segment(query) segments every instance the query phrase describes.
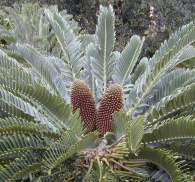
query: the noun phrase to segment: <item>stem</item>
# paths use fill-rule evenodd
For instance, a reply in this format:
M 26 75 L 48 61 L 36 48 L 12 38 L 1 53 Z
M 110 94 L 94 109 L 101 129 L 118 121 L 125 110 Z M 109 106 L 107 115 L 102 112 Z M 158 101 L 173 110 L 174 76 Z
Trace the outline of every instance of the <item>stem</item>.
M 111 161 L 119 166 L 124 169 L 130 172 L 135 173 L 135 171 L 121 164 L 113 159 L 110 159 L 110 161 Z
M 97 155 L 96 159 L 98 164 L 99 170 L 99 182 L 102 182 L 102 167 L 99 157 Z
M 104 158 L 101 160 L 105 162 L 105 163 L 109 168 L 111 173 L 116 177 L 117 177 L 112 167 L 109 163 L 107 159 L 105 158 Z
M 87 179 L 88 179 L 93 166 L 94 161 L 93 159 L 90 163 L 89 169 L 88 170 L 86 174 L 83 179 L 83 181 L 87 181 Z

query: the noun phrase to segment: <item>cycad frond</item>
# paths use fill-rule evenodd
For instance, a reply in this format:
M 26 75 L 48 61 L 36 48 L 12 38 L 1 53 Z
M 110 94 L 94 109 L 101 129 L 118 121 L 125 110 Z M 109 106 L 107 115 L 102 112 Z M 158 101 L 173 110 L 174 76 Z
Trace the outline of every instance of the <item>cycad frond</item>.
M 45 13 L 53 29 L 59 43 L 63 52 L 64 60 L 68 67 L 69 71 L 71 75 L 70 81 L 72 81 L 76 78 L 79 78 L 80 73 L 82 66 L 83 66 L 81 57 L 82 57 L 81 45 L 80 41 L 73 31 L 70 25 L 60 14 L 55 12 L 53 13 L 47 9 L 46 8 Z
M 149 104 L 149 105 L 153 105 L 158 102 L 162 99 L 167 96 L 172 95 L 176 92 L 177 92 L 177 89 L 181 89 L 181 88 L 186 86 L 194 82 L 195 80 L 195 70 L 181 69 L 176 69 L 172 71 L 163 76 L 155 85 L 150 94 L 145 99 L 143 102 Z
M 194 59 L 195 55 L 195 49 L 193 45 L 189 45 L 186 49 L 185 48 L 179 59 L 181 60 L 185 60 L 178 66 L 184 67 L 189 69 L 193 69 L 195 68 L 194 61 L 195 57 Z
M 151 70 L 145 73 L 146 75 L 144 78 L 135 84 L 135 86 L 137 89 L 137 97 L 138 97 L 134 104 L 134 108 L 137 108 L 142 102 L 145 97 L 150 93 L 153 88 L 155 84 L 165 73 L 173 68 L 184 60 L 180 60 L 179 58 L 184 49 L 193 42 L 194 42 L 195 29 L 194 22 L 192 22 L 184 26 L 178 31 L 170 36 L 170 38 L 162 44 L 159 50 L 154 55 L 151 59 L 150 62 Z
M 114 126 L 117 138 L 125 137 L 126 139 L 126 141 L 130 151 L 134 153 L 136 153 L 139 146 L 141 142 L 142 138 L 144 134 L 144 127 L 143 122 L 144 124 L 144 118 L 142 117 L 138 117 L 135 121 L 131 121 L 129 116 L 125 113 L 119 112 L 120 113 L 115 113 L 114 122 Z
M 144 40 L 144 38 L 141 40 L 139 36 L 133 35 L 135 36 L 132 36 L 129 42 L 123 51 L 122 51 L 120 60 L 116 63 L 116 67 L 113 74 L 114 76 L 114 81 L 119 83 L 124 86 L 127 81 L 132 73 L 133 70 L 138 61 L 138 59 L 140 55 Z
M 0 180 L 3 181 L 15 181 L 22 178 L 26 176 L 30 173 L 34 173 L 40 170 L 42 166 L 41 167 L 41 163 L 38 161 L 38 157 L 33 153 L 27 152 L 28 153 L 24 153 L 20 158 L 17 158 L 12 162 L 8 165 L 3 168 L 0 172 Z
M 50 171 L 59 165 L 64 161 L 70 157 L 74 154 L 86 148 L 94 145 L 94 141 L 97 137 L 97 134 L 95 133 L 90 133 L 84 136 L 83 138 L 79 139 L 75 138 L 73 133 L 73 135 L 69 132 L 68 134 L 68 131 L 66 135 L 63 136 L 65 137 L 63 141 L 60 141 L 55 143 L 48 148 L 44 155 L 43 164 L 44 168 L 45 168 Z
M 50 57 L 48 59 L 47 57 L 43 55 L 34 48 L 32 46 L 25 44 L 18 44 L 13 47 L 13 49 L 16 51 L 30 64 L 37 74 L 41 76 L 41 80 L 42 78 L 51 90 L 54 90 L 55 93 L 58 94 L 67 100 L 68 99 L 67 94 L 67 89 L 62 78 L 62 75 L 58 72 L 58 68 L 56 66 L 52 61 Z M 66 67 L 62 64 L 61 66 L 62 66 Z
M 151 107 L 150 111 L 147 113 L 147 117 L 148 125 L 153 125 L 165 119 L 173 117 L 179 114 L 183 111 L 186 111 L 194 106 L 195 102 L 195 94 L 194 96 L 195 84 L 193 83 L 189 85 L 181 89 L 182 90 L 179 89 L 172 95 L 165 97 L 160 101 L 158 103 Z
M 7 117 L 9 118 L 0 119 L 0 134 L 1 136 L 8 135 L 20 134 L 22 133 L 25 135 L 35 135 L 41 137 L 46 137 L 52 139 L 57 139 L 61 137 L 60 133 L 50 131 L 52 130 L 47 127 L 48 126 L 38 124 L 33 122 L 22 119 L 17 118 L 13 117 Z
M 24 101 L 24 102 L 28 102 L 32 107 L 39 108 L 39 112 L 40 112 L 45 116 L 49 118 L 54 121 L 55 125 L 59 126 L 59 128 L 64 128 L 69 129 L 73 127 L 79 133 L 81 132 L 82 124 L 80 123 L 77 114 L 72 115 L 71 117 L 71 109 L 70 105 L 66 104 L 62 98 L 58 96 L 52 94 L 44 87 L 32 81 L 28 74 L 16 74 L 16 77 L 14 71 L 12 71 L 9 75 L 10 78 L 6 77 L 2 77 L 1 84 L 2 82 L 2 87 L 5 91 L 18 97 Z M 8 112 L 8 107 L 7 106 L 4 110 Z M 13 108 L 13 105 L 9 105 L 10 108 Z M 19 72 L 15 72 L 18 73 L 22 73 L 21 71 Z M 5 103 L 7 101 L 4 101 L 4 105 Z M 78 122 L 75 123 L 75 121 L 79 121 Z M 19 114 L 18 117 L 20 116 Z
M 20 70 L 18 69 L 24 69 L 20 67 L 22 66 L 22 65 L 18 63 L 15 59 L 13 59 L 6 54 L 3 50 L 0 50 L 0 65 L 3 71 L 3 68 L 8 70 L 8 71 L 12 69 L 16 69 Z
M 192 161 L 195 159 L 195 152 L 194 154 L 195 149 L 195 145 L 192 140 L 192 142 L 186 142 L 186 143 L 181 141 L 181 142 L 176 143 L 170 142 L 170 144 L 166 144 L 162 146 L 165 148 L 172 151 L 172 152 L 177 153 L 185 159 Z
M 55 130 L 56 128 L 54 122 L 52 125 L 51 120 L 50 120 L 41 113 L 39 112 L 37 108 L 33 106 L 28 102 L 18 97 L 7 91 L 2 88 L 0 88 L 0 102 L 1 110 L 7 113 L 9 114 L 7 115 L 12 115 L 18 117 L 29 119 L 31 118 L 32 119 L 41 124 L 49 126 L 50 128 Z
M 43 141 L 41 137 L 35 136 L 28 136 L 21 134 L 17 134 L 19 135 L 1 136 L 0 145 L 1 145 L 0 150 L 0 158 L 2 162 L 7 160 L 11 160 L 16 158 L 26 152 L 33 151 L 42 151 L 46 150 L 46 146 L 47 146 L 46 142 Z
M 161 149 L 157 149 L 145 148 L 141 150 L 139 154 L 139 157 L 143 157 L 146 160 L 155 164 L 160 167 L 168 173 L 171 179 L 171 181 L 177 182 L 181 182 L 183 181 L 188 182 L 192 182 L 192 180 L 191 176 L 186 173 L 182 170 L 182 163 L 176 161 L 177 157 L 177 156 L 173 154 L 168 151 Z
M 190 139 L 195 137 L 195 119 L 194 119 L 190 117 L 180 117 L 182 118 L 174 119 L 170 119 L 165 121 L 165 123 L 162 123 L 158 128 L 153 130 L 152 133 L 146 133 L 143 138 L 143 142 L 145 143 L 149 143 L 164 142 L 171 140 L 186 139 Z
M 78 113 L 71 114 L 71 106 L 65 103 L 63 99 L 48 92 L 48 90 L 35 83 L 34 84 L 29 81 L 29 83 L 22 84 L 16 84 L 20 82 L 13 81 L 13 85 L 11 81 L 7 79 L 3 84 L 7 84 L 1 87 L 1 110 L 5 112 L 10 116 L 19 117 L 30 120 L 38 122 L 40 124 L 48 126 L 54 129 L 56 126 L 60 130 L 72 129 L 73 128 L 79 135 L 82 131 L 82 125 L 79 118 Z
M 93 56 L 91 56 L 92 68 L 93 74 L 94 72 L 95 77 L 98 81 L 98 87 L 102 87 L 103 89 L 99 91 L 104 93 L 106 89 L 109 81 L 111 80 L 115 58 L 113 52 L 115 40 L 114 21 L 114 14 L 111 5 L 108 9 L 104 7 L 100 6 L 100 14 L 98 18 L 98 24 L 96 28 L 96 35 L 97 41 L 93 47 L 91 47 L 93 52 Z

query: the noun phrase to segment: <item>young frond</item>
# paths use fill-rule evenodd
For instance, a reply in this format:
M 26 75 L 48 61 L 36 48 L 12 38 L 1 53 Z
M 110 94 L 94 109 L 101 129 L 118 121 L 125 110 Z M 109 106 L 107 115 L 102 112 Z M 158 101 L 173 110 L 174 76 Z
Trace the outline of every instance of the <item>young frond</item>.
M 126 139 L 126 141 L 130 151 L 134 153 L 136 153 L 140 146 L 144 132 L 144 118 L 142 117 L 137 118 L 135 121 L 130 120 L 130 118 L 126 113 L 118 112 L 120 113 L 115 113 L 114 122 L 114 128 L 116 133 L 116 137 L 120 139 L 122 138 L 120 137 L 125 137 Z
M 113 67 L 115 63 L 115 55 L 113 52 L 115 40 L 114 19 L 114 13 L 112 7 L 106 8 L 102 6 L 100 6 L 100 14 L 98 18 L 98 23 L 96 29 L 96 33 L 95 33 L 97 41 L 90 48 L 92 49 L 90 50 L 92 53 L 90 59 L 92 67 L 92 71 L 98 83 L 98 87 L 102 88 L 103 89 L 98 89 L 101 94 L 104 93 L 108 85 L 108 83 L 111 79 L 113 70 Z
M 129 77 L 130 77 L 138 61 L 138 59 L 140 55 L 144 41 L 144 37 L 142 40 L 139 36 L 135 35 L 133 36 L 132 36 L 129 42 L 122 52 L 121 54 L 120 61 L 119 59 L 117 63 L 116 61 L 116 66 L 113 73 L 114 81 L 119 83 L 123 86 L 125 86 L 125 84 L 127 84 L 130 79 Z

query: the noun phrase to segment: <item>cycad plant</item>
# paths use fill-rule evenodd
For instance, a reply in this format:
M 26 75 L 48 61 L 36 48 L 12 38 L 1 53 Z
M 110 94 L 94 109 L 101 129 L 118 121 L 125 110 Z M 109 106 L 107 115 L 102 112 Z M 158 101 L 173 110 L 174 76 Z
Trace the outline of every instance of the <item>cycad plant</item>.
M 65 18 L 56 10 L 44 9 L 42 13 L 50 28 L 49 32 L 53 32 L 60 49 L 60 54 L 55 54 L 41 46 L 22 40 L 16 36 L 16 41 L 7 45 L 0 50 L 0 107 L 1 111 L 0 124 L 0 181 L 34 181 L 38 182 L 51 181 L 85 181 L 90 182 L 137 181 L 188 182 L 192 181 L 192 173 L 187 162 L 194 159 L 195 146 L 193 141 L 195 136 L 195 120 L 194 116 L 195 94 L 195 70 L 188 66 L 193 62 L 195 54 L 192 44 L 195 40 L 195 22 L 189 23 L 170 36 L 169 40 L 165 41 L 152 57 L 139 59 L 144 39 L 136 35 L 132 36 L 129 42 L 122 52 L 115 51 L 114 46 L 115 42 L 114 17 L 112 6 L 106 7 L 100 6 L 100 12 L 95 34 L 91 35 L 80 34 L 72 29 L 71 22 Z M 8 32 L 18 31 L 14 26 Z

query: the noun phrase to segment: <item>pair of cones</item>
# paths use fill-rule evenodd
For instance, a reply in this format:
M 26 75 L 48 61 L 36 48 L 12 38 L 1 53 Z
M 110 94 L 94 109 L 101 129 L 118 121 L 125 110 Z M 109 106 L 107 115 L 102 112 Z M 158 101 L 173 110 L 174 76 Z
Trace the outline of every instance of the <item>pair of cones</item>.
M 109 87 L 101 99 L 98 110 L 96 107 L 95 101 L 92 95 L 91 91 L 86 83 L 80 80 L 75 80 L 72 85 L 71 94 L 71 101 L 73 112 L 74 112 L 78 109 L 80 109 L 80 113 L 81 119 L 84 124 L 84 128 L 88 131 L 92 131 L 95 127 L 101 135 L 103 135 L 107 132 L 111 132 L 112 130 L 112 116 L 114 112 L 120 111 L 123 107 L 123 92 L 121 86 L 117 84 L 114 84 Z

